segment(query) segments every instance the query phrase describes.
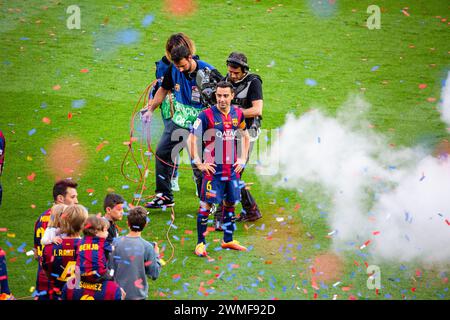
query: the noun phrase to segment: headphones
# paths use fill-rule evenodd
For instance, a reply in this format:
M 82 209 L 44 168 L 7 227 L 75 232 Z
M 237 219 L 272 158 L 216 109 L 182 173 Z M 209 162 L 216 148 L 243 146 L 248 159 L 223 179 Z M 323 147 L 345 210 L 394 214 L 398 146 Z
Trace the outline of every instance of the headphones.
M 244 72 L 247 72 L 249 69 L 249 65 L 244 61 L 238 58 L 236 58 L 232 53 L 229 58 L 226 60 L 227 64 L 229 63 L 236 64 L 242 67 Z

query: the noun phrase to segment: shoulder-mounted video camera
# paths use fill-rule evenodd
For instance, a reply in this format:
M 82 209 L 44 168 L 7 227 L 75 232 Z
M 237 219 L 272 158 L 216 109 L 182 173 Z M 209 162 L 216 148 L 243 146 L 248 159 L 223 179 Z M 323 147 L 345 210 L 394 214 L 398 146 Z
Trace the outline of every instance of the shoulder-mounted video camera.
M 216 69 L 212 70 L 207 67 L 200 69 L 197 73 L 196 80 L 197 86 L 201 94 L 201 101 L 204 106 L 210 106 L 216 104 L 216 99 L 215 95 L 217 83 L 221 81 L 223 77 Z

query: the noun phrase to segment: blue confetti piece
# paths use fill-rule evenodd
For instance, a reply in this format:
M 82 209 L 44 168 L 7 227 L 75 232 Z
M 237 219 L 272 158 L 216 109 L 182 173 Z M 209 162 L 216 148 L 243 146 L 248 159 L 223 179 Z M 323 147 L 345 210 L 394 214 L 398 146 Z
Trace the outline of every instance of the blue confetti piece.
M 129 189 L 129 186 L 128 185 L 124 185 L 123 184 L 122 189 L 126 190 L 124 189 Z
M 376 66 L 372 67 L 371 71 L 373 71 L 371 72 L 375 71 L 379 69 L 379 66 Z
M 33 259 L 34 258 L 29 258 L 25 263 L 27 264 L 31 263 L 31 262 Z
M 6 243 L 8 247 L 12 247 L 12 244 L 7 240 L 4 242 Z
M 142 25 L 143 27 L 147 27 L 151 24 L 152 24 L 154 20 L 154 16 L 150 14 L 151 15 L 146 15 L 142 21 Z
M 47 153 L 45 149 L 41 147 L 40 150 L 42 154 L 47 155 Z
M 36 133 L 36 129 L 34 128 L 32 129 L 28 132 L 28 135 L 30 136 Z
M 45 102 L 42 102 L 40 106 L 41 108 L 45 108 L 49 105 Z
M 73 100 L 72 103 L 72 108 L 78 109 L 83 107 L 86 103 L 86 100 L 84 99 L 80 99 L 78 100 Z
M 26 243 L 22 243 L 17 249 L 18 252 L 24 252 L 24 248 L 26 245 Z
M 105 162 L 109 161 L 110 157 L 109 155 L 105 157 L 103 161 Z
M 94 200 L 90 203 L 93 205 L 97 204 L 98 200 Z
M 273 284 L 271 280 L 269 280 L 269 286 L 273 289 L 275 289 L 275 285 Z
M 116 34 L 116 42 L 120 44 L 128 45 L 134 43 L 138 41 L 140 37 L 140 32 L 136 30 L 132 29 L 128 29 L 120 31 Z
M 305 78 L 305 84 L 309 86 L 315 86 L 317 85 L 317 81 L 316 80 L 307 78 L 306 80 Z
M 26 37 L 21 37 L 20 40 L 25 41 L 30 40 L 30 38 Z
M 173 234 L 173 238 L 178 241 L 180 240 L 178 236 L 174 235 Z

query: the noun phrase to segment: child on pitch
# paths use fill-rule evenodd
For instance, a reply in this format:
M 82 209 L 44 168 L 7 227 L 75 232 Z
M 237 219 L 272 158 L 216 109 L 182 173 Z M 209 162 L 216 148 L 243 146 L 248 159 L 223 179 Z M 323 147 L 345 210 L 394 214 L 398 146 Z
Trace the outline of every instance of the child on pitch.
M 85 282 L 96 283 L 112 279 L 107 263 L 108 263 L 107 257 L 112 250 L 112 248 L 106 240 L 108 235 L 109 223 L 107 219 L 94 215 L 90 215 L 87 219 L 83 227 L 83 232 L 84 236 L 80 243 L 79 248 L 76 265 L 79 267 L 81 281 Z
M 68 206 L 64 204 L 55 204 L 51 209 L 50 221 L 49 222 L 46 229 L 45 229 L 43 237 L 41 239 L 41 245 L 44 246 L 52 243 L 59 244 L 62 242 L 62 236 L 60 231 L 61 223 L 61 216 L 64 211 Z
M 6 259 L 6 254 L 0 246 L 0 300 L 14 300 L 14 298 L 9 288 L 7 272 Z
M 76 272 L 75 279 L 68 280 L 62 291 L 62 300 L 123 300 L 125 297 L 125 292 L 121 289 L 117 283 L 113 281 L 107 266 L 106 252 L 110 250 L 104 247 L 109 244 L 105 241 L 108 235 L 109 222 L 105 219 L 97 215 L 90 215 L 83 226 L 83 232 L 84 236 L 79 246 L 75 272 Z
M 111 247 L 115 238 L 119 237 L 119 229 L 116 223 L 117 222 L 122 220 L 124 211 L 123 208 L 125 201 L 123 197 L 117 194 L 113 193 L 108 193 L 104 200 L 104 206 L 105 218 L 109 221 L 108 235 L 106 241 Z
M 42 268 L 46 273 L 49 280 L 49 291 L 46 293 L 51 300 L 60 300 L 62 289 L 67 280 L 75 275 L 75 269 L 78 251 L 81 240 L 80 234 L 83 226 L 88 216 L 87 210 L 82 205 L 74 204 L 67 207 L 61 216 L 61 228 L 62 240 L 60 244 L 52 243 L 44 246 L 41 261 Z
M 130 232 L 125 236 L 120 237 L 114 241 L 113 250 L 113 260 L 114 278 L 118 285 L 123 288 L 126 293 L 126 300 L 145 300 L 148 296 L 148 286 L 147 277 L 156 280 L 160 274 L 161 264 L 158 257 L 159 253 L 159 249 L 156 243 L 150 243 L 142 238 L 141 234 L 147 224 L 147 211 L 142 206 L 137 206 L 129 211 L 127 219 L 128 225 Z

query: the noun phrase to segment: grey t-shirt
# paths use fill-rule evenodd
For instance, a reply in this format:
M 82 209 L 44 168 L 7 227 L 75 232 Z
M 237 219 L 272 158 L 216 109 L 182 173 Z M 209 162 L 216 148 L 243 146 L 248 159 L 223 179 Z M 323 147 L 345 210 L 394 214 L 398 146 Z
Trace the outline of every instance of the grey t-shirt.
M 148 295 L 148 286 L 147 277 L 156 280 L 160 273 L 161 267 L 160 262 L 155 252 L 153 244 L 140 237 L 136 237 L 122 236 L 114 240 L 114 248 L 112 256 L 112 264 L 114 271 L 114 280 L 123 288 L 126 293 L 126 300 L 146 299 Z

